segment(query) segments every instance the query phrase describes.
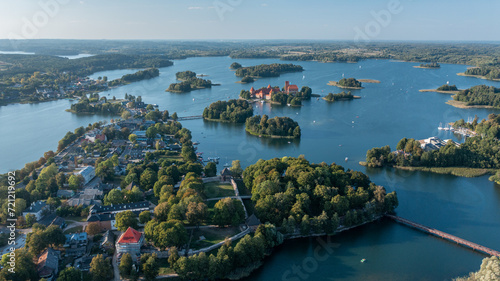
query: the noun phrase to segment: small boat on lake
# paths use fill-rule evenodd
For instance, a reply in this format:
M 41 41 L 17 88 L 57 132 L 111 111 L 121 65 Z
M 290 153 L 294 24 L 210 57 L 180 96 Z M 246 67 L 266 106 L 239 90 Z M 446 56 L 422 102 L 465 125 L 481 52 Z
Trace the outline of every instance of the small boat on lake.
M 365 259 L 361 259 L 361 261 L 359 262 L 363 263 L 367 260 Z

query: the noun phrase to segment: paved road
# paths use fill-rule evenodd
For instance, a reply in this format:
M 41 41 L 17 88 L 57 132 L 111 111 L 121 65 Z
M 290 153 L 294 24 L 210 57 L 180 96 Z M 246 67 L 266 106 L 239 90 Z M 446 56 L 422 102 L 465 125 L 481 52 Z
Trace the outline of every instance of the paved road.
M 225 197 L 211 198 L 205 200 L 207 201 L 217 201 L 225 198 L 240 199 L 251 199 L 251 196 L 247 195 L 243 196 L 231 196 Z
M 2 255 L 10 252 L 10 247 L 14 246 L 15 249 L 21 248 L 25 246 L 26 240 L 26 234 L 24 233 L 18 233 L 16 239 L 17 237 L 15 245 L 7 245 L 4 247 L 0 249 L 0 255 Z
M 115 281 L 119 281 L 121 280 L 120 277 L 117 259 L 117 252 L 115 252 L 112 259 L 112 263 L 114 274 L 114 279 Z

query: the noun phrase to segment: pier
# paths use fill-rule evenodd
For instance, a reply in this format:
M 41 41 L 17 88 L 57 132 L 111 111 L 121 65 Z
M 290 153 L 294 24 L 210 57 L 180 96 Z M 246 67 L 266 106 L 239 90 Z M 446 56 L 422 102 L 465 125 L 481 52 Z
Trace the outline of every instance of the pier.
M 178 116 L 177 121 L 188 120 L 202 119 L 204 117 L 201 115 L 195 115 L 197 116 L 193 116 L 179 117 Z
M 480 245 L 466 240 L 450 234 L 431 228 L 425 226 L 394 215 L 387 215 L 385 216 L 392 219 L 395 221 L 417 229 L 422 231 L 444 239 L 454 242 L 461 245 L 486 254 L 493 256 L 500 256 L 500 252 Z

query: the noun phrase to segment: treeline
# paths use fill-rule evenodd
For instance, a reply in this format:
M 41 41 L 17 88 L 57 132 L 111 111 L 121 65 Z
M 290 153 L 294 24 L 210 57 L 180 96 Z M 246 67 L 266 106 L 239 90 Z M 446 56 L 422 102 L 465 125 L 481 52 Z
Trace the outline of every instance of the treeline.
M 459 121 L 454 122 L 453 126 L 455 129 L 462 128 L 466 128 L 476 132 L 477 134 L 482 135 L 486 137 L 500 139 L 500 114 L 489 114 L 487 120 L 485 119 L 478 123 L 478 118 L 476 115 L 471 123 L 466 122 L 462 119 L 458 120 Z
M 433 63 L 420 64 L 420 67 L 425 68 L 440 68 L 440 64 L 435 62 L 431 62 Z
M 325 100 L 329 102 L 333 102 L 343 100 L 350 100 L 354 99 L 354 97 L 351 93 L 350 91 L 346 93 L 343 90 L 343 92 L 335 94 L 331 93 L 324 97 Z
M 122 83 L 128 83 L 135 82 L 148 79 L 151 79 L 155 77 L 158 77 L 160 72 L 158 68 L 150 68 L 148 69 L 139 71 L 135 73 L 131 74 L 127 74 L 122 76 L 121 79 L 114 80 L 109 82 L 108 85 L 111 86 L 118 85 Z
M 456 85 L 451 85 L 445 84 L 437 88 L 437 90 L 442 91 L 458 91 L 458 87 L 457 89 Z
M 500 88 L 496 88 L 492 86 L 478 85 L 465 90 L 461 91 L 456 95 L 453 96 L 454 100 L 467 103 L 465 105 L 481 105 L 492 106 L 500 109 Z
M 250 103 L 245 100 L 231 100 L 227 101 L 218 101 L 213 103 L 208 107 L 204 109 L 203 114 L 203 118 L 216 121 L 226 121 L 236 123 L 244 123 L 247 118 L 253 116 L 253 108 Z
M 259 115 L 251 117 L 246 120 L 245 125 L 246 130 L 252 134 L 266 136 L 270 137 L 274 136 L 283 137 L 287 137 L 300 138 L 301 134 L 301 129 L 297 122 L 292 119 L 288 117 L 279 117 L 269 118 L 265 113 L 262 117 Z
M 341 78 L 343 79 L 339 80 L 338 85 L 342 86 L 343 87 L 357 88 L 361 88 L 363 84 L 354 78 Z
M 184 92 L 188 92 L 193 90 L 207 88 L 211 88 L 213 84 L 212 84 L 211 80 L 206 80 L 201 78 L 197 78 L 195 72 L 189 71 L 180 72 L 176 73 L 176 78 L 183 81 L 180 83 L 172 83 L 166 91 L 177 92 L 183 93 Z
M 233 247 L 229 240 L 219 248 L 216 255 L 212 254 L 208 256 L 204 252 L 188 257 L 180 257 L 176 248 L 172 249 L 169 261 L 175 271 L 182 280 L 217 280 L 224 279 L 237 280 L 247 276 L 261 265 L 265 256 L 269 255 L 272 249 L 283 243 L 283 235 L 271 224 L 261 224 L 257 229 L 254 235 L 248 234 L 238 241 Z
M 282 105 L 290 104 L 292 106 L 299 106 L 302 104 L 302 100 L 309 100 L 312 95 L 312 89 L 306 86 L 303 86 L 299 92 L 295 94 L 291 93 L 292 94 L 287 94 L 283 92 L 279 92 L 272 95 L 271 98 L 272 101 L 280 103 Z M 241 97 L 241 92 L 240 95 Z
M 375 185 L 364 173 L 349 170 L 345 171 L 343 167 L 335 164 L 327 165 L 326 163 L 312 164 L 302 157 L 296 158 L 285 157 L 268 160 L 260 160 L 255 164 L 246 168 L 243 173 L 243 179 L 246 186 L 251 189 L 252 200 L 255 204 L 256 214 L 263 223 L 267 222 L 279 225 L 284 233 L 293 234 L 299 231 L 304 237 L 312 233 L 322 233 L 333 234 L 338 227 L 343 226 L 347 227 L 369 221 L 382 214 L 393 211 L 398 205 L 396 192 L 387 193 L 384 187 Z
M 71 105 L 71 111 L 77 113 L 103 114 L 107 114 L 118 115 L 122 113 L 125 110 L 121 103 L 116 103 L 118 102 L 113 103 L 107 102 L 107 100 L 104 96 L 100 102 L 90 102 L 88 98 L 84 97 L 79 100 L 79 102 Z
M 467 75 L 472 75 L 483 76 L 488 79 L 500 79 L 500 63 L 496 60 L 494 60 L 494 61 L 490 63 L 482 64 L 475 68 L 470 68 L 465 71 L 466 76 Z
M 243 67 L 236 70 L 236 76 L 243 77 L 247 76 L 260 77 L 279 77 L 281 74 L 289 72 L 298 72 L 303 71 L 303 67 L 299 65 L 287 64 L 278 64 L 273 64 L 267 65 L 265 64 L 248 67 Z

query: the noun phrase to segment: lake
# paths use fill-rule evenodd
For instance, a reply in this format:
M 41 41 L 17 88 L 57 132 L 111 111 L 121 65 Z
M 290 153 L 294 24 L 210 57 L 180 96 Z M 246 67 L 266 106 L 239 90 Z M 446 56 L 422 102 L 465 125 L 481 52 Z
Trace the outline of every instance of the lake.
M 411 67 L 419 64 L 387 60 L 366 60 L 356 64 L 307 62 L 291 62 L 304 66 L 305 72 L 284 74 L 280 77 L 260 79 L 251 84 L 236 84 L 240 79 L 228 67 L 234 60 L 245 66 L 276 62 L 289 63 L 273 59 L 231 59 L 226 56 L 175 60 L 172 67 L 161 68 L 159 77 L 112 89 L 100 94 L 110 97 L 123 98 L 125 94 L 141 95 L 146 103 L 154 103 L 181 116 L 201 115 L 204 108 L 214 101 L 237 98 L 241 89 L 258 88 L 270 85 L 283 87 L 286 80 L 294 84 L 311 87 L 315 94 L 325 95 L 330 92 L 339 93 L 341 89 L 326 85 L 328 81 L 351 77 L 381 80 L 380 84 L 363 83 L 365 89 L 352 91 L 363 98 L 358 100 L 330 103 L 314 98 L 303 103 L 303 107 L 271 106 L 267 104 L 254 104 L 254 114 L 267 114 L 271 116 L 289 116 L 301 124 L 302 138 L 296 141 L 265 139 L 246 134 L 243 125 L 217 123 L 200 120 L 183 121 L 183 125 L 192 131 L 194 141 L 199 141 L 198 151 L 203 152 L 205 157 L 216 156 L 221 157 L 220 170 L 223 164 L 239 158 L 244 168 L 262 158 L 305 155 L 312 162 L 335 162 L 347 168 L 363 171 L 376 183 L 385 186 L 388 191 L 397 190 L 400 203 L 396 213 L 403 217 L 494 249 L 499 250 L 500 212 L 500 187 L 488 181 L 487 176 L 476 178 L 465 178 L 421 172 L 407 172 L 390 169 L 368 169 L 359 165 L 370 148 L 389 144 L 393 148 L 402 137 L 421 139 L 433 136 L 456 139 L 451 133 L 437 130 L 438 125 L 477 115 L 480 119 L 497 110 L 481 109 L 458 109 L 446 104 L 451 95 L 435 93 L 419 93 L 419 89 L 436 88 L 448 82 L 462 89 L 481 84 L 493 85 L 499 87 L 500 83 L 455 75 L 465 70 L 467 66 L 442 64 L 440 69 L 418 69 Z M 386 220 L 378 222 L 332 237 L 331 241 L 337 246 L 325 259 L 314 260 L 315 249 L 322 244 L 315 238 L 289 241 L 275 250 L 262 267 L 246 280 L 446 280 L 478 269 L 483 255 Z M 20 168 L 27 162 L 37 160 L 46 150 L 57 148 L 57 142 L 68 130 L 97 121 L 111 119 L 103 116 L 79 116 L 63 111 L 71 105 L 67 100 L 35 104 L 11 105 L 0 107 L 0 123 L 2 127 L 0 154 L 0 172 Z M 169 93 L 164 91 L 175 79 L 175 72 L 192 70 L 221 85 L 184 94 Z M 106 76 L 111 80 L 136 70 L 117 70 L 94 73 L 91 77 Z M 365 263 L 359 263 L 362 258 L 368 259 Z

